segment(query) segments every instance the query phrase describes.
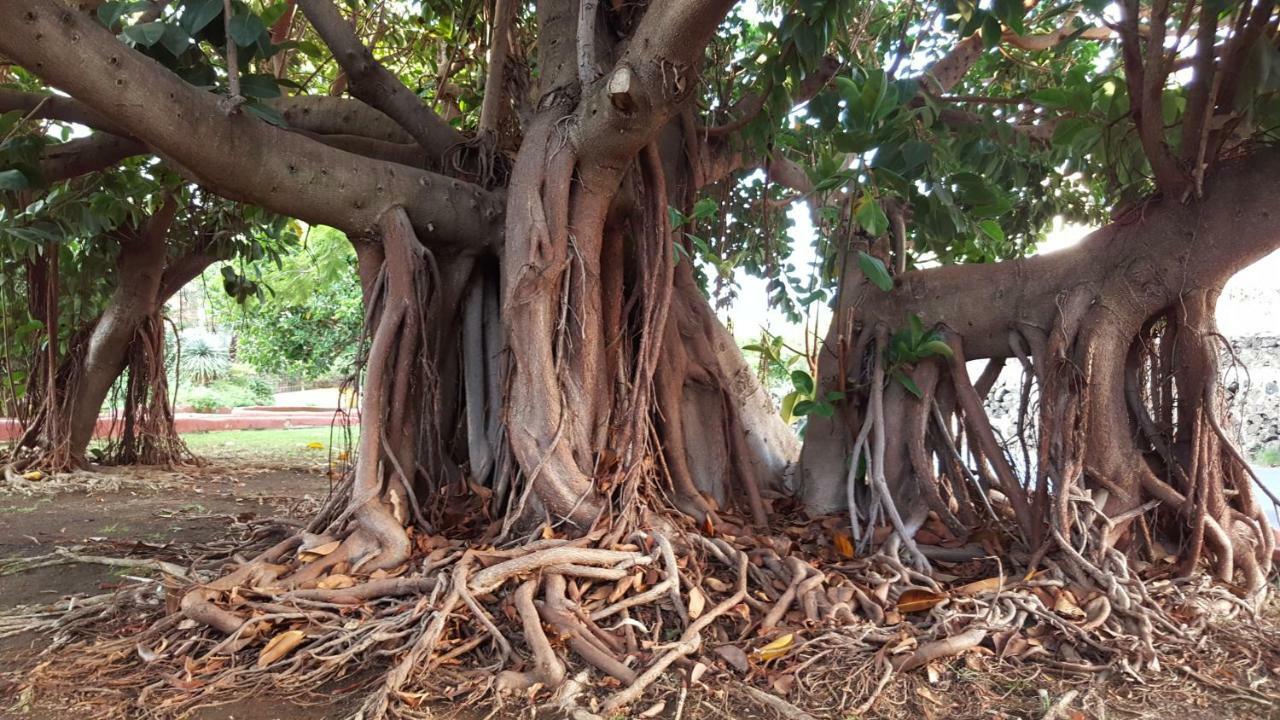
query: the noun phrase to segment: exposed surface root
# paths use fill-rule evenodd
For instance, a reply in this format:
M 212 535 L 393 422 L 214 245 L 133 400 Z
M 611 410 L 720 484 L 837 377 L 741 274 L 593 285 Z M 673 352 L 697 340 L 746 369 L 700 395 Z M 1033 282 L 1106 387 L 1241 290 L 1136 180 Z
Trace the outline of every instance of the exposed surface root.
M 1025 579 L 1006 563 L 1026 561 L 1017 551 L 956 563 L 936 561 L 927 576 L 884 554 L 851 559 L 834 520 L 793 526 L 776 535 L 732 535 L 732 523 L 716 538 L 697 534 L 689 520 L 650 515 L 645 525 L 662 528 L 612 542 L 600 531 L 576 540 L 552 538 L 504 549 L 473 545 L 411 530 L 412 558 L 393 569 L 355 569 L 349 560 L 331 561 L 343 544 L 268 525 L 244 528 L 242 553 L 198 547 L 180 556 L 171 548 L 120 560 L 69 550 L 4 566 L 13 572 L 65 561 L 111 563 L 161 575 L 110 594 L 61 601 L 55 607 L 17 609 L 0 617 L 0 637 L 34 630 L 54 635 L 37 666 L 8 680 L 29 690 L 26 698 L 54 698 L 87 717 L 177 717 L 196 708 L 268 692 L 306 702 L 322 686 L 364 696 L 363 717 L 426 717 L 438 700 L 548 704 L 575 687 L 574 707 L 599 716 L 644 709 L 694 676 L 711 687 L 722 673 L 752 685 L 744 696 L 787 717 L 827 717 L 861 705 L 866 713 L 918 668 L 948 675 L 947 667 L 1038 667 L 1069 673 L 1099 668 L 1146 681 L 1185 666 L 1196 683 L 1217 682 L 1262 708 L 1280 701 L 1275 673 L 1277 644 L 1252 646 L 1249 674 L 1236 679 L 1197 678 L 1196 650 L 1229 627 L 1275 634 L 1256 624 L 1252 608 L 1209 581 L 1171 576 L 1152 582 L 1081 583 L 1054 562 Z M 1153 632 L 1131 609 L 1140 603 L 1165 625 Z M 566 680 L 582 667 L 589 668 L 585 689 Z M 183 597 L 184 616 L 170 613 Z M 678 606 L 669 589 L 683 588 Z M 219 629 L 219 616 L 234 620 Z

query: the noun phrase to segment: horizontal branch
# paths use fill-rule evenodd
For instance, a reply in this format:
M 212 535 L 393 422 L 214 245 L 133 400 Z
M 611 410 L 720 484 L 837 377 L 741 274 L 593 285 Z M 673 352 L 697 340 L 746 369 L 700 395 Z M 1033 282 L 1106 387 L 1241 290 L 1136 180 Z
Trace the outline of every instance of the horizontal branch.
M 136 140 L 106 133 L 95 133 L 89 136 L 50 146 L 42 154 L 39 163 L 43 182 L 54 183 L 94 172 L 106 170 L 127 158 L 148 153 L 148 147 Z
M 0 88 L 0 113 L 18 110 L 35 118 L 83 125 L 90 128 L 117 135 L 128 135 L 127 131 L 103 115 L 73 98 L 53 94 L 19 91 L 10 89 Z
M 160 155 L 193 172 L 201 183 L 218 194 L 313 223 L 328 224 L 354 234 L 369 232 L 390 206 L 404 205 L 423 243 L 473 247 L 492 243 L 500 236 L 500 200 L 480 187 L 436 174 L 358 156 L 275 127 L 245 113 L 226 114 L 219 108 L 217 97 L 188 84 L 158 64 L 122 44 L 108 30 L 53 0 L 34 0 L 26 4 L 0 3 L 0 24 L 11 30 L 0 35 L 0 51 L 43 79 L 129 129 L 131 135 L 153 147 Z
M 724 136 L 738 131 L 757 117 L 764 106 L 767 93 L 753 93 L 745 97 L 734 106 L 732 112 L 734 119 L 722 125 L 705 128 L 706 135 L 710 137 Z M 799 104 L 810 100 L 827 85 L 839 70 L 841 62 L 833 56 L 824 56 L 820 61 L 817 70 L 804 78 L 792 92 L 792 104 Z
M 413 139 L 389 117 L 359 100 L 326 96 L 295 96 L 272 100 L 267 103 L 280 113 L 284 119 L 288 129 L 327 135 L 355 135 L 397 144 L 412 143 Z M 0 88 L 0 113 L 17 110 L 39 119 L 78 124 L 115 135 L 129 136 L 128 130 L 75 98 L 55 94 L 19 91 Z
M 440 160 L 449 149 L 463 141 L 462 135 L 424 104 L 420 98 L 374 58 L 371 51 L 362 44 L 350 26 L 330 0 L 301 0 L 300 7 L 319 36 L 332 51 L 335 58 L 348 77 L 350 90 L 353 95 L 380 110 L 394 120 L 418 142 L 435 161 L 432 165 L 439 166 Z

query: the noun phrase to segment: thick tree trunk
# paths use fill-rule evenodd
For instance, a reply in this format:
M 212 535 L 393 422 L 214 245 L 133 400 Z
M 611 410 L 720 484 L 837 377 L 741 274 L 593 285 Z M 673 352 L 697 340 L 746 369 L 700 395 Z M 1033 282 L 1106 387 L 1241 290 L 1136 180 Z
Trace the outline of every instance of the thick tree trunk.
M 71 453 L 77 461 L 83 462 L 88 445 L 93 435 L 101 408 L 111 388 L 126 368 L 130 344 L 144 321 L 158 311 L 161 286 L 166 263 L 166 234 L 179 205 L 175 200 L 169 199 L 134 238 L 122 239 L 117 264 L 117 284 L 112 296 L 90 335 L 77 383 L 68 393 Z

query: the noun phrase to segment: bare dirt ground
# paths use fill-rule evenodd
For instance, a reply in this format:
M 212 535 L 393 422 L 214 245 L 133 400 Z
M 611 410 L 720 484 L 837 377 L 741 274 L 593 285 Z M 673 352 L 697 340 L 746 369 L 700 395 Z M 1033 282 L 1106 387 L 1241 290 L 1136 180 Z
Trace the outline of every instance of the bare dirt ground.
M 1225 720 L 1229 718 L 1280 718 L 1280 704 L 1268 705 L 1233 688 L 1253 686 L 1265 692 L 1277 692 L 1280 668 L 1262 661 L 1243 671 L 1233 662 L 1235 637 L 1205 655 L 1201 681 L 1170 667 L 1155 683 L 1137 683 L 1119 673 L 1072 674 L 1034 663 L 1019 665 L 976 655 L 893 680 L 873 709 L 860 716 L 851 713 L 877 679 L 872 672 L 856 678 L 857 667 L 832 656 L 829 668 L 806 679 L 815 692 L 845 698 L 811 717 L 845 720 L 856 718 L 1043 718 L 1063 696 L 1074 691 L 1072 703 L 1054 715 L 1061 720 L 1137 718 Z M 315 461 L 272 467 L 255 458 L 245 465 L 221 458 L 211 465 L 175 473 L 151 469 L 115 470 L 130 481 L 119 489 L 87 493 L 75 490 L 49 495 L 24 495 L 0 490 L 0 559 L 49 553 L 56 547 L 85 546 L 99 555 L 125 555 L 137 543 L 201 542 L 223 538 L 230 518 L 302 515 L 330 489 L 323 464 Z M 0 576 L 0 611 L 22 604 L 49 602 L 70 594 L 103 592 L 131 572 L 98 565 L 70 564 Z M 750 700 L 727 667 L 716 667 L 680 701 L 680 685 L 687 672 L 671 675 L 664 706 L 653 716 L 665 718 L 783 718 Z M 311 706 L 258 697 L 219 707 L 202 709 L 192 716 L 197 720 L 333 720 L 350 716 L 357 699 L 320 698 L 323 704 Z M 28 665 L 48 639 L 27 635 L 0 640 L 0 718 L 7 720 L 61 720 L 69 715 L 53 701 L 18 710 L 14 685 L 6 686 L 3 673 Z M 484 718 L 535 717 L 528 712 L 440 703 L 439 716 L 473 720 Z M 1263 622 L 1271 628 L 1280 623 L 1280 608 L 1274 601 Z M 784 695 L 796 680 L 780 675 L 773 685 Z M 1280 658 L 1279 648 L 1263 648 L 1262 657 Z M 770 677 L 768 667 L 750 670 Z M 645 702 L 636 712 L 655 707 Z

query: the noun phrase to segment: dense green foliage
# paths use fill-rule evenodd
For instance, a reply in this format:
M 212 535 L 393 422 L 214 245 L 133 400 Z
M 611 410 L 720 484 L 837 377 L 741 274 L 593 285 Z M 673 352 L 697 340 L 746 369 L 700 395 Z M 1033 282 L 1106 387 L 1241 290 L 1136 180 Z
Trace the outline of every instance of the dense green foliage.
M 214 320 L 220 330 L 234 335 L 235 359 L 262 374 L 290 380 L 308 381 L 341 379 L 352 371 L 363 317 L 359 284 L 354 269 L 355 255 L 344 235 L 330 228 L 312 228 L 298 249 L 281 257 L 278 264 L 252 266 L 248 272 L 262 291 L 240 303 L 220 292 L 212 292 L 209 299 L 214 311 Z M 209 274 L 222 279 L 229 266 L 209 270 Z

